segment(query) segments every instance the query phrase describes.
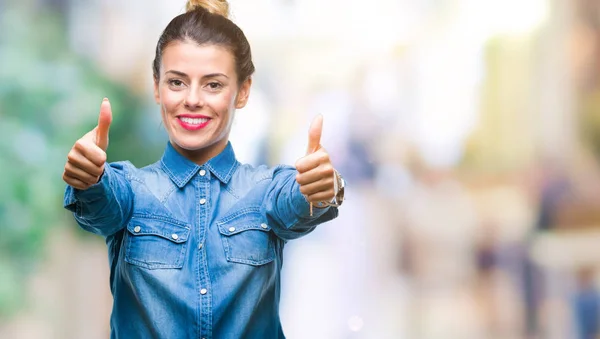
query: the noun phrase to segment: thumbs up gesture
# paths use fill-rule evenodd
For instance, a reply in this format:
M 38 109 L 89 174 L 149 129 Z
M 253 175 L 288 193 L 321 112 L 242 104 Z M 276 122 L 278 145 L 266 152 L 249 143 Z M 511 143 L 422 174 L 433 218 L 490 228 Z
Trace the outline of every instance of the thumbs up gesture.
M 63 176 L 63 180 L 68 184 L 77 189 L 84 190 L 97 183 L 103 173 L 106 160 L 106 150 L 108 146 L 108 134 L 110 125 L 112 121 L 112 113 L 109 101 L 105 98 L 102 102 L 97 126 L 77 141 L 68 154 Z
M 300 186 L 301 193 L 305 195 L 310 203 L 329 202 L 334 198 L 334 168 L 327 152 L 320 144 L 323 122 L 323 118 L 320 114 L 313 121 L 309 129 L 308 138 L 308 148 L 306 156 L 298 160 L 295 165 L 298 172 L 296 180 Z

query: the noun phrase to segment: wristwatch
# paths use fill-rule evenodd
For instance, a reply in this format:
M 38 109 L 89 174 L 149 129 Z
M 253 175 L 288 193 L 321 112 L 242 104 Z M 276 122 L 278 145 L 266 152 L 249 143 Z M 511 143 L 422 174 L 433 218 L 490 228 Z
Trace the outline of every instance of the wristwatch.
M 322 201 L 322 202 L 315 203 L 315 207 L 320 208 L 324 208 L 329 206 L 338 207 L 342 205 L 344 198 L 344 193 L 346 184 L 345 181 L 341 175 L 337 170 L 334 170 L 334 197 L 331 202 Z
M 334 170 L 334 190 L 335 194 L 333 199 L 331 203 L 329 204 L 332 206 L 338 207 L 342 205 L 344 199 L 345 187 L 346 184 L 345 181 L 341 175 L 337 170 Z

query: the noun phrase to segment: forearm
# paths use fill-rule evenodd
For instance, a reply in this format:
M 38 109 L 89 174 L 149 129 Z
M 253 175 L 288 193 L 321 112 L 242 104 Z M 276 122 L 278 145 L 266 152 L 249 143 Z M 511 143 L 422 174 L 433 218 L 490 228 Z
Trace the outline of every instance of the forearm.
M 276 171 L 272 182 L 265 198 L 265 206 L 267 218 L 273 223 L 279 226 L 276 231 L 280 237 L 288 239 L 295 238 L 310 232 L 319 224 L 335 218 L 338 214 L 337 208 L 333 207 L 319 208 L 314 208 L 311 216 L 309 203 L 300 191 L 300 187 L 296 180 L 297 171 L 288 167 L 282 167 Z
M 104 174 L 99 182 L 85 190 L 79 190 L 67 185 L 65 193 L 64 207 L 73 213 L 76 221 L 83 229 L 96 234 L 107 236 L 115 233 L 123 228 L 128 221 L 131 215 L 133 204 L 133 194 L 129 183 L 126 179 L 123 173 L 124 169 L 122 164 L 117 163 L 110 165 L 106 164 Z

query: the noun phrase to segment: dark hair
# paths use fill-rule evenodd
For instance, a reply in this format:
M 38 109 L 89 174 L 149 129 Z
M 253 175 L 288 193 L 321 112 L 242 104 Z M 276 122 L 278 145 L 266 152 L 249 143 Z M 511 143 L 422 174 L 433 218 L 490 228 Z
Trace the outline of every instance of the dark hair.
M 159 39 L 157 44 L 155 58 L 153 62 L 153 75 L 156 82 L 160 79 L 160 68 L 162 60 L 162 56 L 165 49 L 169 44 L 175 41 L 183 41 L 190 40 L 200 45 L 216 45 L 225 47 L 231 52 L 234 58 L 238 83 L 239 86 L 254 73 L 255 69 L 252 61 L 250 45 L 243 32 L 239 27 L 230 20 L 221 14 L 208 12 L 209 10 L 201 6 L 197 6 L 185 13 L 177 16 L 168 24 Z

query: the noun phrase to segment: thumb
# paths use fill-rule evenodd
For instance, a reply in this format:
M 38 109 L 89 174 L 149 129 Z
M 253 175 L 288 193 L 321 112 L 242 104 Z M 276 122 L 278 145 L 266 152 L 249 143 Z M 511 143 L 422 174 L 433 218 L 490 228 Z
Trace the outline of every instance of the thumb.
M 309 135 L 307 154 L 310 154 L 316 151 L 320 148 L 320 141 L 322 133 L 323 120 L 323 116 L 320 114 L 314 118 L 310 126 L 308 137 Z
M 109 100 L 105 97 L 101 105 L 97 128 L 96 131 L 96 145 L 105 151 L 108 146 L 108 140 L 109 128 L 112 121 L 112 112 Z

